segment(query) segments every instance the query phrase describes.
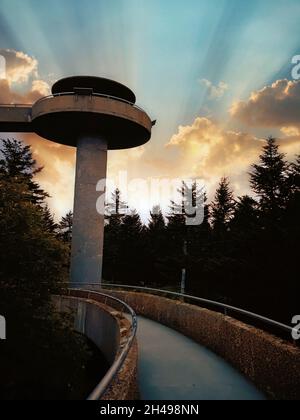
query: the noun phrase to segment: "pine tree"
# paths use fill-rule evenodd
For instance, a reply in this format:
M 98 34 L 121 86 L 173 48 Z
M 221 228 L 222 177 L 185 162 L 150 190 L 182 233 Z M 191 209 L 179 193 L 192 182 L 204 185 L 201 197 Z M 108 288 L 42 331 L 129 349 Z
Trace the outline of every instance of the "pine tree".
M 252 166 L 252 171 L 250 174 L 250 182 L 252 189 L 256 194 L 259 200 L 260 208 L 265 217 L 277 219 L 281 210 L 285 207 L 288 195 L 288 175 L 289 167 L 285 160 L 285 155 L 279 152 L 279 147 L 275 138 L 270 137 L 266 140 L 267 144 L 263 147 L 263 151 L 259 158 L 259 163 Z
M 211 237 L 211 227 L 209 222 L 210 216 L 210 211 L 209 206 L 207 203 L 207 194 L 203 192 L 203 204 L 204 208 L 201 210 L 204 212 L 203 217 L 203 221 L 200 225 L 190 226 L 188 228 L 188 248 L 191 255 L 195 257 L 199 257 L 201 253 L 204 253 L 205 248 L 207 248 L 209 244 Z
M 258 208 L 258 204 L 251 196 L 245 195 L 246 196 L 239 197 L 236 203 L 233 220 L 232 221 L 232 226 L 235 230 L 239 230 L 242 235 L 245 234 L 245 231 L 252 231 L 253 229 L 257 229 L 258 225 L 258 215 L 259 217 Z
M 23 144 L 22 141 L 8 139 L 3 141 L 3 145 L 1 150 L 2 158 L 0 161 L 0 176 L 4 179 L 10 179 L 17 183 L 25 183 L 28 187 L 28 192 L 27 190 L 28 197 L 32 203 L 42 205 L 45 199 L 50 196 L 33 180 L 35 176 L 42 171 L 43 167 L 38 167 L 36 162 L 32 155 L 31 147 Z
M 152 210 L 151 212 L 150 210 L 150 218 L 147 230 L 149 232 L 154 234 L 159 233 L 165 230 L 166 226 L 166 225 L 162 211 L 160 207 L 161 206 L 154 206 Z
M 121 282 L 127 282 L 130 284 L 141 284 L 144 280 L 143 278 L 147 272 L 145 270 L 146 264 L 145 241 L 145 229 L 139 215 L 136 211 L 132 211 L 131 214 L 124 215 L 120 229 L 120 235 L 118 239 L 118 255 L 117 266 L 118 276 Z
M 173 272 L 170 270 L 170 277 L 172 274 L 172 280 L 173 286 L 181 284 L 185 288 L 189 282 L 190 278 L 189 272 L 191 255 L 197 255 L 200 250 L 199 244 L 202 239 L 205 240 L 202 234 L 207 226 L 208 220 L 208 208 L 205 203 L 207 199 L 204 190 L 199 188 L 196 181 L 189 185 L 183 180 L 181 186 L 178 191 L 180 199 L 179 202 L 171 201 L 171 213 L 167 216 L 168 222 L 167 229 L 167 233 L 169 241 L 169 253 L 170 259 L 169 263 L 173 268 Z
M 44 226 L 47 231 L 52 234 L 56 234 L 56 233 L 58 226 L 55 222 L 52 214 L 48 205 L 46 205 L 42 210 L 43 218 L 44 222 Z
M 235 201 L 233 193 L 230 187 L 228 178 L 223 177 L 220 182 L 219 186 L 216 192 L 214 200 L 211 205 L 211 217 L 213 229 L 216 234 L 224 234 L 228 229 L 233 216 L 234 211 L 235 207 Z
M 142 238 L 145 242 L 147 261 L 147 269 L 148 275 L 144 282 L 153 286 L 161 286 L 165 285 L 166 269 L 168 265 L 167 257 L 169 254 L 169 246 L 167 234 L 166 224 L 163 213 L 160 206 L 155 206 L 150 213 L 150 218 L 145 235 L 142 235 Z
M 147 227 L 145 236 L 147 243 L 148 253 L 151 257 L 152 261 L 149 263 L 153 264 L 164 256 L 166 252 L 167 242 L 166 227 L 166 223 L 161 209 L 159 206 L 155 206 L 150 213 L 149 223 Z
M 122 235 L 122 223 L 128 211 L 128 204 L 122 200 L 121 192 L 118 188 L 112 193 L 111 202 L 106 204 L 106 220 L 104 240 L 104 253 L 103 276 L 111 282 L 123 281 L 119 277 L 119 262 L 121 257 Z
M 1 371 L 0 380 L 1 396 L 5 399 L 32 399 L 50 397 L 56 399 L 68 399 L 71 395 L 77 398 L 78 385 L 86 380 L 86 367 L 89 356 L 86 341 L 79 335 L 74 333 L 66 315 L 62 315 L 55 312 L 52 301 L 52 293 L 61 293 L 61 283 L 66 282 L 67 271 L 68 247 L 57 238 L 54 231 L 55 225 L 50 211 L 43 201 L 47 195 L 34 180 L 34 176 L 41 171 L 32 158 L 30 148 L 17 141 L 4 141 L 0 166 L 0 301 L 1 311 L 9 320 L 9 338 L 1 348 Z
M 185 217 L 185 200 L 186 188 L 187 188 L 186 184 L 183 180 L 181 186 L 177 191 L 180 197 L 180 201 L 179 202 L 171 201 L 170 212 L 168 219 L 170 222 L 170 218 L 175 217 L 175 220 L 176 219 L 180 220 L 181 219 L 183 221 Z M 178 217 L 177 219 L 176 217 L 177 215 Z
M 106 204 L 106 214 L 107 212 L 106 219 L 108 220 L 110 224 L 114 224 L 116 225 L 121 224 L 122 220 L 127 213 L 129 208 L 126 202 L 123 201 L 121 197 L 121 192 L 118 188 L 112 193 L 111 198 L 111 202 Z
M 289 188 L 289 198 L 287 204 L 285 213 L 283 217 L 283 226 L 287 229 L 288 235 L 293 236 L 298 231 L 299 233 L 299 220 L 298 220 L 300 212 L 300 155 L 297 155 L 295 161 L 289 167 L 289 176 L 288 180 Z
M 167 216 L 168 223 L 167 224 L 167 235 L 169 242 L 169 256 L 177 262 L 178 269 L 182 268 L 184 256 L 184 249 L 187 238 L 186 216 L 185 211 L 185 202 L 186 184 L 183 180 L 181 186 L 178 191 L 180 199 L 179 202 L 171 201 L 170 212 Z
M 204 190 L 199 188 L 197 182 L 193 182 L 191 186 L 187 185 L 185 181 L 182 181 L 181 187 L 177 190 L 180 197 L 180 202 L 171 201 L 171 205 L 170 207 L 171 212 L 168 218 L 178 216 L 177 219 L 185 220 L 186 225 L 193 224 L 192 222 L 200 213 L 201 217 L 201 223 L 203 218 L 203 211 L 206 194 L 205 194 Z
M 143 231 L 144 229 L 141 219 L 138 213 L 134 210 L 129 214 L 125 215 L 122 222 L 121 230 L 123 235 L 130 241 L 135 241 Z
M 70 244 L 72 240 L 73 219 L 73 214 L 70 210 L 65 216 L 63 216 L 58 226 L 58 236 L 66 243 Z
M 293 162 L 290 166 L 290 176 L 289 174 L 290 180 L 290 185 L 292 194 L 299 193 L 300 193 L 300 155 L 297 155 L 296 158 L 295 162 Z

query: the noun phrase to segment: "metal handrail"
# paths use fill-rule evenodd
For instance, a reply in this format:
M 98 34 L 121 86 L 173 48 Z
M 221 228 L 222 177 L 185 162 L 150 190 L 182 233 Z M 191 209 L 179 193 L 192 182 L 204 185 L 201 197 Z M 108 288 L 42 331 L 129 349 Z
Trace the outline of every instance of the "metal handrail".
M 125 345 L 122 349 L 120 353 L 107 372 L 104 377 L 88 397 L 87 400 L 100 400 L 105 393 L 115 377 L 118 374 L 124 363 L 132 346 L 134 340 L 136 336 L 137 328 L 137 317 L 135 311 L 127 304 L 121 300 L 117 298 L 111 296 L 100 292 L 82 289 L 69 289 L 70 292 L 74 292 L 78 291 L 82 292 L 87 293 L 87 299 L 92 299 L 93 295 L 97 295 L 102 296 L 115 302 L 122 305 L 129 313 L 131 317 L 131 321 L 130 334 Z
M 145 113 L 147 113 L 142 108 L 134 103 L 133 103 L 122 98 L 116 97 L 111 95 L 96 93 L 92 92 L 91 95 L 85 95 L 87 96 L 96 97 L 100 97 L 119 101 L 129 105 Z M 43 97 L 36 101 L 34 105 L 35 105 L 45 100 L 57 97 L 64 96 L 77 96 L 79 95 L 75 92 L 62 92 L 54 94 L 53 94 Z
M 245 315 L 250 318 L 260 321 L 270 326 L 278 328 L 288 333 L 292 333 L 293 328 L 284 324 L 260 315 L 254 313 L 249 311 L 245 310 L 226 304 L 219 302 L 206 299 L 184 294 L 158 289 L 152 288 L 148 288 L 137 286 L 122 285 L 114 284 L 102 284 L 101 287 L 118 288 L 138 290 L 148 292 L 153 292 L 161 294 L 165 294 L 178 297 L 187 299 L 192 300 L 199 303 L 206 304 L 221 308 L 225 311 L 225 315 L 227 310 L 237 313 L 241 315 Z M 95 285 L 89 285 L 94 287 Z
M 219 302 L 185 294 L 160 289 L 126 285 L 103 283 L 100 286 L 99 283 L 81 284 L 72 283 L 73 288 L 68 290 L 75 292 L 79 291 L 87 293 L 88 298 L 92 298 L 93 295 L 99 295 L 112 300 L 122 305 L 128 311 L 132 318 L 131 327 L 131 334 L 121 352 L 97 387 L 93 391 L 88 398 L 88 400 L 99 400 L 105 393 L 115 377 L 120 370 L 130 350 L 136 336 L 137 328 L 137 316 L 134 310 L 127 304 L 123 301 L 110 295 L 92 290 L 86 290 L 86 287 L 93 287 L 127 289 L 136 290 L 151 293 L 156 293 L 174 296 L 178 298 L 188 299 L 202 304 L 211 305 L 223 309 L 226 316 L 228 310 L 241 315 L 244 315 L 257 321 L 260 321 L 272 327 L 275 327 L 291 334 L 294 328 L 260 315 L 226 304 Z M 85 289 L 80 288 L 85 286 Z

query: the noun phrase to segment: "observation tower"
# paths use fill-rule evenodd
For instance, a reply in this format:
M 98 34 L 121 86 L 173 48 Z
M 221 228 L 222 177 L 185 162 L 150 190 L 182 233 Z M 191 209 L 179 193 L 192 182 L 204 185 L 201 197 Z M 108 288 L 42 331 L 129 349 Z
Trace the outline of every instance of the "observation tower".
M 107 151 L 111 150 L 132 148 L 143 145 L 150 140 L 153 123 L 145 111 L 135 105 L 136 99 L 135 94 L 127 87 L 115 81 L 103 78 L 87 76 L 74 76 L 57 81 L 52 88 L 52 95 L 42 98 L 32 105 L 0 105 L 0 132 L 31 132 L 51 141 L 77 148 L 73 230 L 71 260 L 71 287 L 82 287 L 89 284 L 101 284 L 103 253 L 104 225 L 104 208 L 100 215 L 96 207 L 97 200 L 101 192 L 95 190 L 100 180 L 104 188 L 107 168 Z

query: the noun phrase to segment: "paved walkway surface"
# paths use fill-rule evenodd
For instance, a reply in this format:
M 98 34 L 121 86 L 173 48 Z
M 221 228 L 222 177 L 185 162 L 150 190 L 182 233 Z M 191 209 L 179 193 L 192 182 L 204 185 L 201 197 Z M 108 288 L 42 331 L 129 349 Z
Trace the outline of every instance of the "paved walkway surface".
M 169 328 L 145 318 L 139 316 L 138 321 L 139 361 L 139 377 L 141 398 L 145 400 L 264 400 L 264 396 L 256 387 L 221 358 L 192 340 Z

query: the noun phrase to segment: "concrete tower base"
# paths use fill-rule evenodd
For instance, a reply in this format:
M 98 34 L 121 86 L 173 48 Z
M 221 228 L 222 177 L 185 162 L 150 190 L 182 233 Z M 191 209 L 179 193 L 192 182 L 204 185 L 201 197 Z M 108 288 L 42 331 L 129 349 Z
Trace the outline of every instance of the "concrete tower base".
M 77 147 L 77 164 L 74 211 L 71 265 L 71 277 L 70 286 L 75 287 L 85 287 L 93 284 L 101 286 L 103 251 L 104 225 L 104 215 L 97 212 L 96 206 L 100 193 L 96 191 L 97 182 L 106 178 L 107 150 L 117 150 L 141 146 L 150 140 L 153 123 L 145 111 L 135 105 L 136 99 L 135 94 L 127 87 L 115 81 L 103 78 L 84 76 L 74 76 L 57 81 L 52 88 L 52 95 L 40 99 L 31 106 L 0 105 L 0 132 L 32 132 L 44 138 L 64 145 Z
M 96 207 L 96 203 L 100 193 L 96 191 L 97 183 L 101 180 L 106 178 L 107 160 L 107 141 L 100 137 L 80 136 L 77 143 L 76 179 L 75 185 L 74 213 L 72 243 L 71 272 L 71 286 L 76 287 L 83 287 L 89 284 L 97 284 L 101 285 L 103 254 L 104 226 L 104 215 L 98 214 Z

